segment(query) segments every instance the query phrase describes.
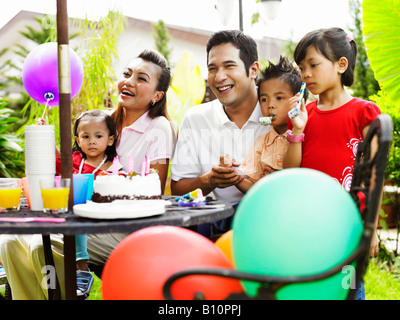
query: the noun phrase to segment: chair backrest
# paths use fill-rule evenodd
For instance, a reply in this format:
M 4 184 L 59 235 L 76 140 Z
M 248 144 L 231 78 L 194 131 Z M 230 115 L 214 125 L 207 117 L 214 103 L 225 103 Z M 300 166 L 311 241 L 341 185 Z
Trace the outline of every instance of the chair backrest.
M 276 299 L 275 292 L 287 284 L 310 282 L 325 279 L 334 275 L 342 271 L 343 267 L 356 263 L 356 268 L 355 272 L 356 282 L 354 288 L 350 289 L 347 299 L 353 299 L 356 289 L 364 276 L 369 257 L 369 251 L 371 240 L 375 230 L 376 220 L 379 212 L 382 194 L 386 166 L 390 145 L 392 138 L 393 125 L 390 116 L 386 114 L 381 114 L 371 124 L 366 136 L 364 140 L 359 143 L 355 161 L 351 187 L 349 192 L 359 209 L 364 221 L 364 229 L 360 243 L 357 249 L 347 259 L 328 271 L 320 274 L 309 276 L 295 276 L 291 277 L 275 276 L 267 276 L 252 274 L 231 270 L 204 268 L 190 269 L 181 271 L 174 274 L 165 282 L 163 290 L 165 299 L 173 299 L 170 289 L 174 281 L 180 278 L 192 275 L 211 275 L 258 282 L 262 284 L 258 292 L 258 296 L 254 298 L 249 298 L 245 293 L 232 295 L 227 299 Z M 201 293 L 197 296 L 201 298 Z
M 362 279 L 369 261 L 369 253 L 371 241 L 375 231 L 377 221 L 379 214 L 382 197 L 385 173 L 390 145 L 392 139 L 393 125 L 391 117 L 385 113 L 377 117 L 371 124 L 366 136 L 364 140 L 359 143 L 355 160 L 351 187 L 349 192 L 359 209 L 364 222 L 364 231 L 358 248 L 359 254 L 357 259 L 356 276 L 356 281 L 357 287 Z M 354 296 L 355 290 L 351 290 L 349 294 L 350 297 Z

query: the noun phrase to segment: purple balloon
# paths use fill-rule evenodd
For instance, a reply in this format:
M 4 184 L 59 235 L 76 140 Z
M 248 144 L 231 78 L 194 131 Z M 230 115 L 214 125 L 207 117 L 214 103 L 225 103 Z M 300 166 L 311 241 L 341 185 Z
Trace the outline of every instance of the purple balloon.
M 49 99 L 48 106 L 59 106 L 58 75 L 58 44 L 55 42 L 49 42 L 38 46 L 31 51 L 26 58 L 22 70 L 22 78 L 24 86 L 30 96 L 36 101 L 44 105 L 46 105 L 48 99 Z M 70 48 L 69 54 L 70 58 L 71 90 L 71 99 L 77 95 L 83 82 L 84 71 L 81 60 L 77 54 Z

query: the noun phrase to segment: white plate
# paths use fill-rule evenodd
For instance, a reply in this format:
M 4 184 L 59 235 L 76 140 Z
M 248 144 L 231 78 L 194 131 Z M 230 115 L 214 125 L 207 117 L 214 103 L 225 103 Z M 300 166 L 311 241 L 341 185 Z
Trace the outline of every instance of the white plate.
M 100 219 L 126 219 L 146 217 L 165 213 L 165 208 L 166 200 L 116 200 L 110 203 L 98 203 L 89 201 L 85 204 L 73 205 L 73 211 L 76 215 L 87 218 Z

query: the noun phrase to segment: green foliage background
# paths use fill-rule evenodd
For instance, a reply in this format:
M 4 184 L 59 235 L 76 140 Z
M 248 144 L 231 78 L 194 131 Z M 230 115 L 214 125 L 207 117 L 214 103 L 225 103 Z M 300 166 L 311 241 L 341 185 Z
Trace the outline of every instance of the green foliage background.
M 400 0 L 386 0 L 381 2 L 372 0 L 363 0 L 362 5 L 363 15 L 362 19 L 363 25 L 363 34 L 366 48 L 366 52 L 377 80 L 378 80 L 382 90 L 370 98 L 380 107 L 382 112 L 390 115 L 393 121 L 393 137 L 387 165 L 387 179 L 392 181 L 395 185 L 400 186 L 400 111 L 399 107 L 400 101 L 400 55 L 399 51 L 400 43 Z
M 113 93 L 116 79 L 112 68 L 114 61 L 118 59 L 117 48 L 118 39 L 124 28 L 125 17 L 118 11 L 110 11 L 107 16 L 96 22 L 87 20 L 70 21 L 71 29 L 76 29 L 80 32 L 70 34 L 70 41 L 80 35 L 86 40 L 78 42 L 78 47 L 71 46 L 78 54 L 82 61 L 85 73 L 84 82 L 79 93 L 71 102 L 71 128 L 76 116 L 85 110 L 97 108 L 106 109 L 112 105 L 111 98 Z M 13 70 L 20 75 L 23 70 L 10 60 L 0 68 L 1 75 L 7 80 L 0 84 L 2 90 L 6 92 L 1 102 L 0 107 L 2 111 L 0 138 L 0 162 L 0 176 L 11 176 L 20 177 L 24 176 L 24 126 L 35 123 L 36 119 L 42 116 L 45 107 L 32 99 L 22 87 L 22 77 L 11 77 L 7 75 L 8 71 Z M 27 26 L 20 33 L 38 45 L 43 43 L 56 41 L 56 24 L 53 17 L 46 16 L 42 18 L 34 18 L 38 25 L 34 26 Z M 59 116 L 58 107 L 53 107 L 47 114 L 47 123 L 55 125 L 56 135 L 56 143 L 59 143 Z M 4 51 L 12 50 L 23 63 L 29 51 L 17 43 L 15 46 Z M 8 88 L 21 86 L 20 99 L 11 99 L 7 93 Z M 16 148 L 15 143 L 18 143 L 20 148 Z M 8 110 L 3 109 L 7 104 Z

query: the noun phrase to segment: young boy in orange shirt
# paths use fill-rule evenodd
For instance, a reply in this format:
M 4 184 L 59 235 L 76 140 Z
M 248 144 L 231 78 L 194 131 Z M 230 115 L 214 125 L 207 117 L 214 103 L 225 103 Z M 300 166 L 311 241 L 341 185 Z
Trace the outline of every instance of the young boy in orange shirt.
M 289 144 L 287 137 L 288 122 L 289 120 L 288 113 L 293 106 L 293 98 L 300 90 L 302 82 L 301 77 L 299 72 L 286 58 L 281 56 L 280 60 L 277 64 L 269 63 L 268 67 L 262 72 L 261 77 L 258 81 L 258 96 L 263 116 L 271 119 L 271 123 L 272 129 L 266 133 L 258 137 L 245 158 L 239 168 L 243 175 L 243 179 L 235 186 L 244 193 L 258 180 L 272 172 L 283 169 L 283 160 Z M 230 166 L 237 166 L 238 164 L 226 154 L 220 158 L 221 165 Z M 307 92 L 304 92 L 304 101 L 307 97 Z

